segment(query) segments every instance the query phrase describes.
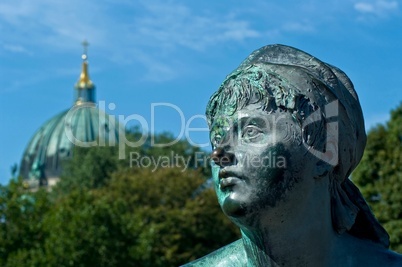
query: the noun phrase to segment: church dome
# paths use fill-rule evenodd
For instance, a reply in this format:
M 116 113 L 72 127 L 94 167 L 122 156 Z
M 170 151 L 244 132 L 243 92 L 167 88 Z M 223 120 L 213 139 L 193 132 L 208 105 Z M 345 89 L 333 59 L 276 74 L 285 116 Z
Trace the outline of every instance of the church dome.
M 87 53 L 84 50 L 81 76 L 75 86 L 75 101 L 73 107 L 58 114 L 44 123 L 34 135 L 31 139 L 22 157 L 20 168 L 20 175 L 29 183 L 30 187 L 45 186 L 52 186 L 57 182 L 60 176 L 63 162 L 70 157 L 74 146 L 82 146 L 86 147 L 95 146 L 115 145 L 119 137 L 118 125 L 115 121 L 114 117 L 108 115 L 103 111 L 98 109 L 95 104 L 95 86 L 89 78 L 88 71 Z

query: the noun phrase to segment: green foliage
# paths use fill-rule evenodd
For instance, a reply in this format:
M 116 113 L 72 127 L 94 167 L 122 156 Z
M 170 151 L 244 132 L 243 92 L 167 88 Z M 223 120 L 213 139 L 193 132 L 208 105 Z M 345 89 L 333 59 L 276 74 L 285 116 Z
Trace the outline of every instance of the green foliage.
M 186 163 L 190 169 L 195 169 L 199 170 L 207 177 L 211 176 L 209 165 L 208 154 L 197 147 L 190 145 L 186 140 L 176 140 L 170 133 L 162 133 L 154 135 L 149 134 L 144 143 L 144 144 L 138 147 L 125 147 L 126 154 L 125 159 L 119 161 L 121 167 L 123 168 L 132 167 L 136 165 L 132 159 L 132 155 L 139 154 L 143 157 L 146 156 L 157 160 L 162 157 L 169 157 L 171 165 L 170 167 L 176 167 L 184 169 Z M 138 129 L 133 129 L 131 132 L 127 133 L 127 139 L 132 142 L 136 142 L 140 140 L 142 136 Z M 186 161 L 184 163 L 182 159 Z M 150 166 L 151 168 L 155 166 Z
M 148 169 L 133 168 L 124 170 L 114 173 L 108 186 L 90 191 L 74 191 L 64 198 L 55 206 L 47 219 L 48 225 L 52 225 L 52 230 L 46 244 L 47 257 L 52 266 L 175 266 L 204 255 L 209 252 L 234 240 L 237 236 L 237 231 L 223 215 L 211 190 L 205 191 L 196 197 L 191 196 L 204 180 L 198 171 L 191 170 L 185 173 L 178 168 L 166 168 L 153 172 Z
M 174 164 L 161 168 L 137 166 L 130 165 L 129 153 L 135 152 L 144 157 L 169 157 L 173 154 L 194 160 L 194 154 L 202 151 L 181 140 L 168 147 L 154 147 L 148 139 L 142 147 L 126 147 L 126 160 L 118 160 L 118 148 L 110 147 L 78 148 L 74 151 L 72 160 L 67 163 L 62 179 L 51 192 L 41 190 L 34 192 L 25 189 L 22 181 L 12 181 L 9 185 L 0 188 L 0 266 L 142 266 L 146 267 L 177 266 L 200 257 L 238 238 L 238 230 L 222 213 L 212 189 L 197 190 L 206 182 L 206 166 L 184 168 L 184 164 Z M 169 134 L 161 134 L 154 137 L 156 142 L 168 142 L 173 140 Z M 136 133 L 131 133 L 131 138 L 136 138 Z
M 160 166 L 162 162 L 169 162 L 169 167 L 176 167 L 180 168 L 184 171 L 188 169 L 196 169 L 201 171 L 206 177 L 210 177 L 210 172 L 209 163 L 207 159 L 207 154 L 199 148 L 192 146 L 187 142 L 183 140 L 175 140 L 171 134 L 167 133 L 162 133 L 155 135 L 148 135 L 141 146 L 125 146 L 123 151 L 118 146 L 112 147 L 75 147 L 73 151 L 74 156 L 63 164 L 63 173 L 60 181 L 54 189 L 57 195 L 69 192 L 78 188 L 84 188 L 88 189 L 102 187 L 109 181 L 111 174 L 119 169 L 123 169 L 139 167 L 145 167 L 140 163 L 150 163 L 148 168 L 155 170 Z M 136 128 L 126 134 L 127 141 L 138 144 L 142 137 L 142 133 Z M 146 158 L 150 160 L 141 161 L 140 158 Z M 123 156 L 118 154 L 124 151 Z M 155 164 L 159 159 L 159 165 Z
M 0 265 L 13 267 L 24 266 L 43 266 L 42 257 L 44 253 L 42 245 L 47 236 L 47 232 L 44 222 L 44 217 L 49 210 L 51 205 L 47 192 L 43 190 L 39 190 L 36 192 L 31 192 L 25 188 L 22 179 L 11 180 L 8 186 L 0 186 Z M 31 264 L 27 265 L 28 261 Z
M 57 194 L 66 193 L 79 188 L 86 189 L 96 188 L 104 186 L 110 178 L 111 174 L 118 169 L 118 156 L 116 147 L 75 147 L 73 151 L 74 156 L 63 164 L 63 172 L 60 181 L 54 189 Z
M 397 109 L 392 111 L 390 120 L 384 125 L 379 125 L 369 131 L 366 149 L 362 160 L 357 169 L 353 172 L 352 177 L 353 181 L 357 184 L 379 221 L 383 225 L 390 235 L 391 249 L 402 253 L 402 161 L 402 102 Z

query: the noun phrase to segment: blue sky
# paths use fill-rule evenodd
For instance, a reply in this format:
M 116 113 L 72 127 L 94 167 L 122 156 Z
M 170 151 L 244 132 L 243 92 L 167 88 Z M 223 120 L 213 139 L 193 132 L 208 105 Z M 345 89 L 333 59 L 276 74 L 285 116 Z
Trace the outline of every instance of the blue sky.
M 151 125 L 151 104 L 165 102 L 175 105 L 181 109 L 187 122 L 192 116 L 203 114 L 210 95 L 218 88 L 224 77 L 255 49 L 268 44 L 280 43 L 294 46 L 344 70 L 352 80 L 359 95 L 365 118 L 367 129 L 388 119 L 390 110 L 396 107 L 402 100 L 402 12 L 401 1 L 392 0 L 264 1 L 251 0 L 247 1 L 189 1 L 75 0 L 63 1 L 41 0 L 1 0 L 0 8 L 0 183 L 6 183 L 10 177 L 10 166 L 19 162 L 23 152 L 34 132 L 47 120 L 61 111 L 71 107 L 73 100 L 73 87 L 79 76 L 81 65 L 82 41 L 86 39 L 90 42 L 89 51 L 90 77 L 97 87 L 97 100 L 115 104 L 115 110 L 105 109 L 109 114 L 117 116 L 142 115 Z M 180 131 L 180 116 L 174 109 L 160 106 L 155 111 L 154 123 L 156 131 L 168 131 L 177 136 Z M 194 142 L 205 143 L 208 139 L 208 133 L 202 132 L 191 136 Z M 203 119 L 194 119 L 191 127 L 206 127 Z

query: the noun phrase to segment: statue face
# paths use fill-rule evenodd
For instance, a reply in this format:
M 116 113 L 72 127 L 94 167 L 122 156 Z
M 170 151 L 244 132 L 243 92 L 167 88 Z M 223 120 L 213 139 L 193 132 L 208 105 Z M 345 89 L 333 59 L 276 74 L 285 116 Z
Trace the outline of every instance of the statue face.
M 212 169 L 215 187 L 219 202 L 225 214 L 232 217 L 239 217 L 257 212 L 263 209 L 275 207 L 278 201 L 282 200 L 293 185 L 303 175 L 305 151 L 301 143 L 301 128 L 296 120 L 287 112 L 268 113 L 258 109 L 256 105 L 249 105 L 229 116 L 225 115 L 224 111 L 215 116 L 210 135 L 212 144 L 215 150 L 211 156 L 215 158 L 212 164 Z

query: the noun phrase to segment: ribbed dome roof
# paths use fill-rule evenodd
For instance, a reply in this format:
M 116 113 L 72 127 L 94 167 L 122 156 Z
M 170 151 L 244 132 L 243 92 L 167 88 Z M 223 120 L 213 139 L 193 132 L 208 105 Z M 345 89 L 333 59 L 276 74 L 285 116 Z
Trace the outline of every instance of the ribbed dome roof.
M 103 144 L 110 145 L 115 144 L 118 139 L 118 125 L 115 125 L 114 120 L 109 121 L 109 116 L 104 112 L 98 109 L 93 105 L 75 105 L 71 110 L 66 110 L 47 121 L 40 128 L 34 135 L 28 145 L 23 156 L 20 168 L 20 175 L 27 179 L 31 186 L 40 185 L 46 185 L 59 177 L 61 172 L 62 162 L 71 156 L 72 151 L 74 144 L 80 146 L 93 146 L 103 142 Z
M 79 79 L 75 87 L 75 101 L 73 107 L 60 113 L 44 123 L 34 135 L 28 145 L 22 157 L 20 168 L 20 175 L 27 180 L 31 187 L 35 187 L 39 185 L 54 185 L 60 177 L 63 161 L 71 156 L 74 145 L 86 147 L 100 145 L 115 145 L 118 139 L 119 133 L 119 127 L 113 118 L 109 120 L 110 116 L 97 108 L 95 104 L 95 86 L 89 78 L 86 50 L 83 55 L 82 71 Z

